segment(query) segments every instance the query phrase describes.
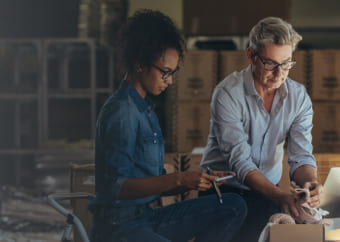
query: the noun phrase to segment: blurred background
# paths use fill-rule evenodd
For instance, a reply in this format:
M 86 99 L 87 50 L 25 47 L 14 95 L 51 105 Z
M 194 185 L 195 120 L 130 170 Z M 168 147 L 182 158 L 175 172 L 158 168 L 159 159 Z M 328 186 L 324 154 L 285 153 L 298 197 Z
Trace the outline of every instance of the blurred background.
M 121 78 L 118 74 L 116 50 L 114 43 L 120 26 L 139 8 L 148 8 L 162 11 L 173 19 L 186 39 L 188 51 L 181 69 L 176 77 L 177 82 L 163 94 L 154 98 L 157 105 L 156 109 L 165 138 L 166 151 L 170 154 L 190 154 L 195 147 L 204 147 L 209 130 L 209 103 L 214 86 L 227 75 L 248 65 L 245 52 L 251 27 L 259 20 L 268 16 L 278 16 L 290 22 L 303 37 L 294 56 L 297 64 L 290 73 L 290 77 L 305 85 L 312 99 L 315 112 L 313 134 L 314 153 L 330 155 L 318 160 L 320 181 L 324 181 L 330 167 L 340 165 L 340 131 L 339 121 L 340 117 L 340 0 L 283 0 L 279 1 L 265 0 L 241 0 L 237 1 L 219 0 L 47 0 L 0 0 L 0 210 L 0 241 L 59 241 L 64 219 L 46 205 L 46 195 L 55 192 L 78 191 L 73 185 L 79 166 L 94 163 L 94 135 L 97 115 L 108 96 L 118 88 Z M 183 164 L 174 168 L 181 170 L 188 168 Z M 199 160 L 191 166 L 198 166 Z

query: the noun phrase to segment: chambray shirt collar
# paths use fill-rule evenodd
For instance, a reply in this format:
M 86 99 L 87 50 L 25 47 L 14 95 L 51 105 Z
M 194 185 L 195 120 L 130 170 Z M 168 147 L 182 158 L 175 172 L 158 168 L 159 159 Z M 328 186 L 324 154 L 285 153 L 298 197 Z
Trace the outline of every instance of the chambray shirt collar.
M 127 86 L 126 87 L 127 93 L 132 99 L 136 105 L 139 110 L 139 111 L 143 112 L 147 110 L 150 112 L 151 111 L 154 109 L 155 105 L 149 96 L 147 95 L 145 99 L 142 98 L 135 88 L 129 81 L 125 80 L 123 80 L 123 85 Z
M 254 80 L 252 74 L 251 69 L 251 65 L 250 65 L 246 68 L 244 76 L 246 93 L 251 96 L 254 95 L 258 96 L 258 94 L 255 88 Z M 284 99 L 286 98 L 288 94 L 288 90 L 286 82 L 285 82 L 278 88 L 278 92 L 280 96 Z

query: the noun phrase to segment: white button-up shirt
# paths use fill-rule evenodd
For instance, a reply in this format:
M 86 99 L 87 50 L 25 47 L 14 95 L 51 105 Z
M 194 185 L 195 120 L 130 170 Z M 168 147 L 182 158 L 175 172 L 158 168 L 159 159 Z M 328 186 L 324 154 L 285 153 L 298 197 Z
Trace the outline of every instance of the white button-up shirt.
M 287 149 L 291 178 L 296 168 L 307 164 L 316 167 L 315 159 L 312 153 L 311 134 L 313 113 L 311 100 L 306 91 L 304 86 L 288 78 L 276 91 L 270 113 L 263 106 L 263 100 L 256 92 L 250 66 L 240 72 L 235 72 L 228 76 L 215 88 L 211 104 L 211 111 L 210 132 L 201 163 L 202 170 L 207 166 L 217 170 L 231 170 L 236 172 L 236 178 L 229 182 L 230 185 L 248 189 L 243 183 L 249 171 L 258 170 L 270 181 L 274 184 L 279 183 L 282 173 L 283 146 L 286 140 L 288 141 Z

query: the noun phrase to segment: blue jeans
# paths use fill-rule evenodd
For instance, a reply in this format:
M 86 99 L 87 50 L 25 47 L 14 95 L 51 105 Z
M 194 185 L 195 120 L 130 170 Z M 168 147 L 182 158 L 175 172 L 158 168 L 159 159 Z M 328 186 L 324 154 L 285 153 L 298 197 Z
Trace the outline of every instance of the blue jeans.
M 262 231 L 269 220 L 270 216 L 276 213 L 280 212 L 280 208 L 272 201 L 260 194 L 254 191 L 248 191 L 224 185 L 220 185 L 220 190 L 225 194 L 233 194 L 237 193 L 246 201 L 248 212 L 247 216 L 242 226 L 237 234 L 233 237 L 232 242 L 257 242 Z M 200 196 L 208 195 L 215 192 L 211 189 L 205 192 L 200 192 Z
M 91 241 L 99 242 L 120 241 L 132 241 L 130 242 L 141 241 L 153 242 L 162 241 L 187 241 L 195 237 L 195 242 L 206 241 L 229 241 L 242 225 L 247 213 L 247 208 L 243 199 L 238 194 L 223 194 L 223 204 L 219 205 L 216 195 L 210 195 L 177 203 L 164 207 L 154 209 L 146 207 L 142 209 L 140 215 L 133 219 L 114 224 L 107 220 L 100 218 L 94 214 L 91 231 Z

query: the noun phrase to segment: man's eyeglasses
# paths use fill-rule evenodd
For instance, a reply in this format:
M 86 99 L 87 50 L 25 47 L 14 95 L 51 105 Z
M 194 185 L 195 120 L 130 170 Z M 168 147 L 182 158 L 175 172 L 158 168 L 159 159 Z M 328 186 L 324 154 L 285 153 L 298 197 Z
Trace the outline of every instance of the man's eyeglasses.
M 178 65 L 175 70 L 171 71 L 166 71 L 154 64 L 151 65 L 162 73 L 162 78 L 163 80 L 167 80 L 169 77 L 174 75 L 179 69 Z
M 264 66 L 264 69 L 268 71 L 272 71 L 276 69 L 277 69 L 280 65 L 282 69 L 286 71 L 290 70 L 296 63 L 296 61 L 287 61 L 283 63 L 280 64 L 273 61 L 265 61 L 257 54 L 255 55 L 257 55 Z

